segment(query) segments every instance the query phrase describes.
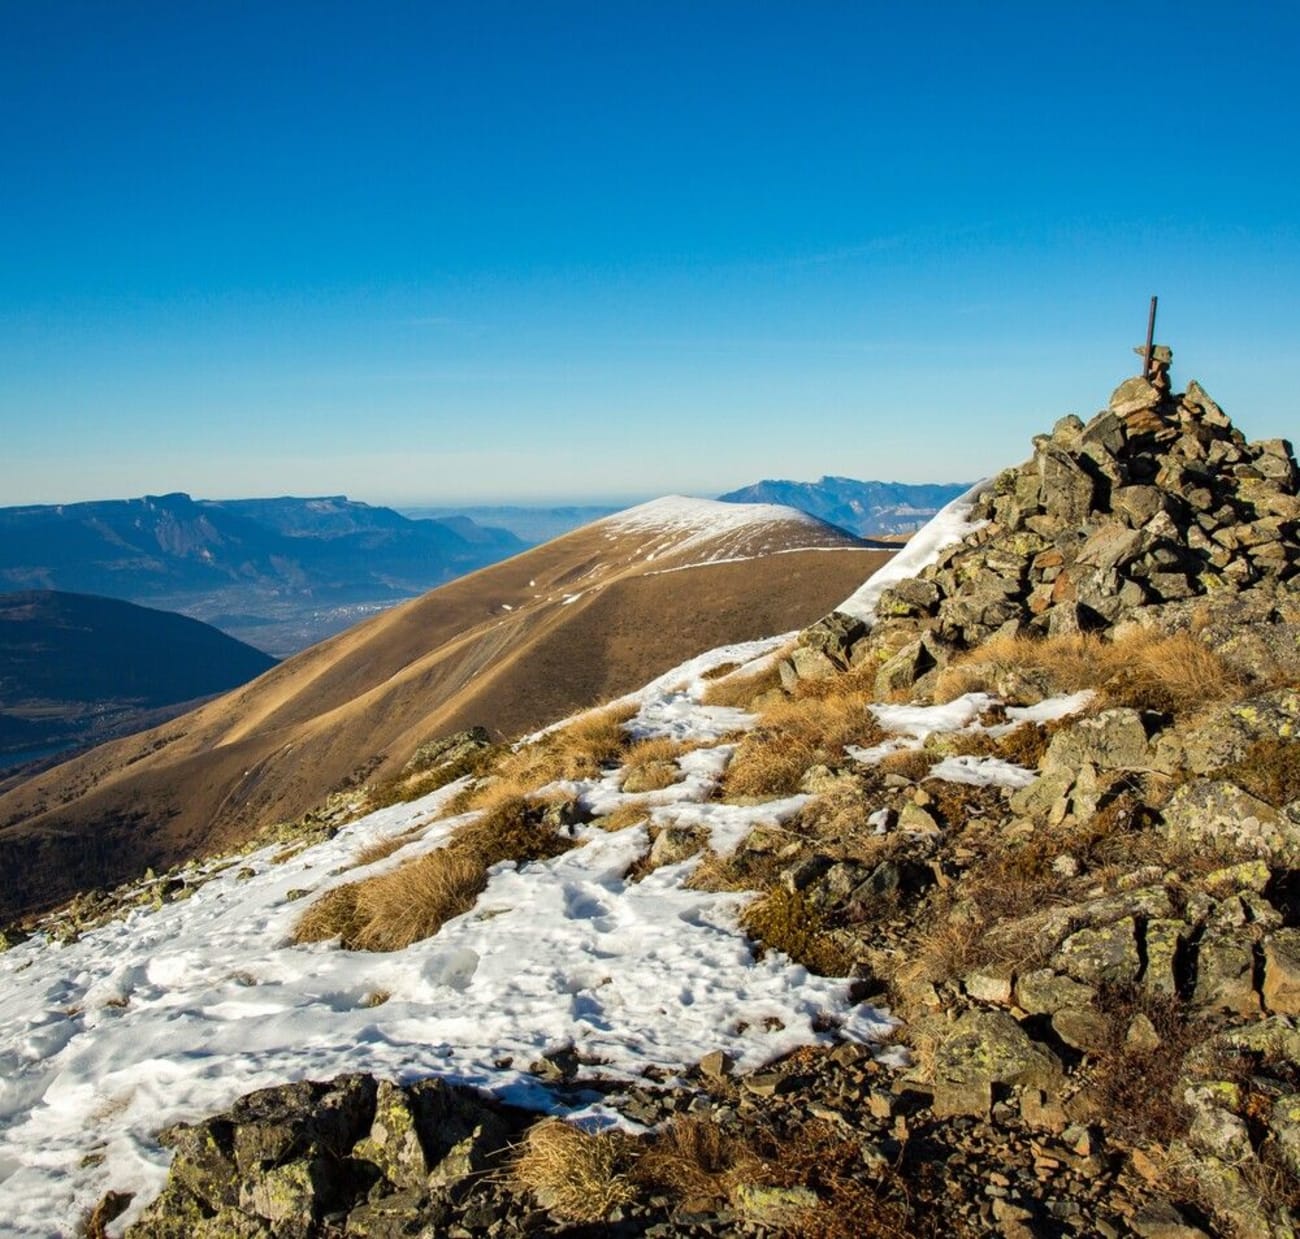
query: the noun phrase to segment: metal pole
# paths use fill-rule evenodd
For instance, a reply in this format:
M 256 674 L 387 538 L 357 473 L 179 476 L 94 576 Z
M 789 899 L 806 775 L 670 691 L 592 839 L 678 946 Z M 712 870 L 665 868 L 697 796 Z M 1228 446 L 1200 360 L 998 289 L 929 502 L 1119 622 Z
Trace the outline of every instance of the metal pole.
M 1151 298 L 1144 356 L 1143 378 L 1150 378 L 1151 361 L 1154 339 L 1154 326 L 1156 317 L 1157 303 L 1158 298 L 1154 294 Z

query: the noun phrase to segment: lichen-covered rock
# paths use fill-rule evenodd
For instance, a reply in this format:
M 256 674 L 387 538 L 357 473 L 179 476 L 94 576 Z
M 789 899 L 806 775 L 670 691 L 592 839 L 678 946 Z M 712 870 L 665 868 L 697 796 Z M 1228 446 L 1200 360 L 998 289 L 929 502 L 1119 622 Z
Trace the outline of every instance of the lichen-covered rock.
M 1052 960 L 1054 967 L 1082 983 L 1095 986 L 1105 984 L 1128 985 L 1136 980 L 1142 965 L 1138 942 L 1136 922 L 1133 917 L 1126 917 L 1106 925 L 1078 930 L 1064 941 Z
M 951 1032 L 937 1050 L 934 1067 L 934 1107 L 936 1114 L 985 1114 L 992 1102 L 994 1086 L 1027 1085 L 1051 1090 L 1059 1083 L 1063 1071 L 1060 1061 L 1050 1049 L 1034 1041 L 1011 1016 L 1001 1011 L 969 1011 L 958 1019 Z
M 1282 927 L 1266 937 L 1263 944 L 1264 974 L 1262 994 L 1265 1007 L 1274 1014 L 1300 1016 L 1300 929 Z
M 1284 688 L 1215 708 L 1183 738 L 1187 769 L 1196 774 L 1210 774 L 1242 758 L 1252 743 L 1261 740 L 1290 740 L 1300 736 L 1300 690 Z
M 1059 771 L 1075 771 L 1086 762 L 1099 771 L 1138 771 L 1151 769 L 1152 752 L 1142 715 L 1135 709 L 1119 708 L 1105 711 L 1092 718 L 1082 719 L 1061 730 L 1053 737 L 1042 763 L 1042 768 L 1047 775 Z
M 1194 1005 L 1210 1010 L 1246 1015 L 1260 1013 L 1260 998 L 1254 987 L 1254 952 L 1249 938 L 1235 935 L 1210 933 L 1199 944 L 1196 955 L 1196 981 L 1192 999 Z
M 1172 843 L 1188 848 L 1209 847 L 1225 853 L 1281 859 L 1300 855 L 1300 829 L 1269 805 L 1231 782 L 1198 778 L 1178 788 L 1163 811 L 1165 834 Z
M 1030 971 L 1017 976 L 1015 994 L 1017 1004 L 1029 1014 L 1052 1014 L 1068 1007 L 1085 1008 L 1091 1005 L 1097 997 L 1097 989 L 1056 972 L 1049 967 Z

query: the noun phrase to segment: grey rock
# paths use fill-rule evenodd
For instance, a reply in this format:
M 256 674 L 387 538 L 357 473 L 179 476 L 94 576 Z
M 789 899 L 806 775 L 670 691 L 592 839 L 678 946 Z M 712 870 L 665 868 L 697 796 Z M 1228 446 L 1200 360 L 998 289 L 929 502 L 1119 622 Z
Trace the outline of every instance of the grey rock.
M 1196 981 L 1191 1001 L 1193 1005 L 1209 1010 L 1252 1015 L 1260 1013 L 1260 998 L 1253 987 L 1254 953 L 1249 938 L 1233 935 L 1210 933 L 1200 942 L 1196 955 Z
M 1264 1006 L 1274 1014 L 1300 1016 L 1300 929 L 1282 927 L 1265 938 L 1263 946 L 1264 964 L 1264 977 L 1262 987 Z
M 1111 1040 L 1110 1021 L 1096 1009 L 1064 1008 L 1051 1015 L 1052 1029 L 1064 1043 L 1083 1053 L 1092 1054 L 1103 1054 L 1110 1048 Z
M 1144 378 L 1136 377 L 1125 380 L 1112 394 L 1108 403 L 1109 410 L 1119 418 L 1126 418 L 1133 414 L 1157 407 L 1161 401 L 1161 393 Z
M 1049 968 L 1042 968 L 1017 976 L 1015 996 L 1017 1004 L 1029 1014 L 1052 1014 L 1069 1007 L 1086 1008 L 1096 1000 L 1097 991 L 1094 987 L 1080 983 Z
M 1134 709 L 1121 708 L 1104 711 L 1093 718 L 1082 719 L 1063 729 L 1054 736 L 1040 766 L 1046 775 L 1061 771 L 1074 771 L 1087 762 L 1099 771 L 1138 771 L 1151 769 L 1152 753 L 1141 714 Z
M 1138 947 L 1136 921 L 1130 916 L 1106 925 L 1082 929 L 1071 935 L 1063 942 L 1052 961 L 1053 967 L 1088 985 L 1116 984 L 1125 985 L 1135 981 L 1141 968 L 1141 958 Z

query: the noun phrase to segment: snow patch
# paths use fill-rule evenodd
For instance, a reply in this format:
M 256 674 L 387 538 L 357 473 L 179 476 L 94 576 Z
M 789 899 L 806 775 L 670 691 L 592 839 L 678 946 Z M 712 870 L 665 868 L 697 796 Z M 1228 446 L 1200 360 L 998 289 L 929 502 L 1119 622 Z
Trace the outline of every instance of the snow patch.
M 903 548 L 836 609 L 870 624 L 874 622 L 876 606 L 884 590 L 902 580 L 916 576 L 921 570 L 936 561 L 942 551 L 979 529 L 986 522 L 971 522 L 970 514 L 976 502 L 991 483 L 985 478 L 942 508 L 924 527 L 911 537 Z

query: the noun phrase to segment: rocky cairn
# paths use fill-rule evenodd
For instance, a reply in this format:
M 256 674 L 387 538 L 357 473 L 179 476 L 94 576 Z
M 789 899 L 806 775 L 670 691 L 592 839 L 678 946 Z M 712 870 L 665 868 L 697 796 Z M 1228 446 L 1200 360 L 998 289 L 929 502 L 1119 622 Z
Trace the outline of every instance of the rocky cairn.
M 806 632 L 782 672 L 787 683 L 828 676 L 871 659 L 881 665 L 875 686 L 882 696 L 915 688 L 922 692 L 951 656 L 997 635 L 1103 632 L 1123 624 L 1187 626 L 1198 602 L 1214 623 L 1293 623 L 1300 614 L 1295 582 L 1300 556 L 1300 473 L 1286 439 L 1249 443 L 1195 380 L 1180 395 L 1168 392 L 1169 348 L 1156 347 L 1151 378 L 1133 377 L 1119 385 L 1106 408 L 1086 424 L 1072 414 L 1057 422 L 1051 434 L 1035 437 L 1033 457 L 993 479 L 970 513 L 980 528 L 944 552 L 935 564 L 883 592 L 873 626 L 837 612 Z M 1257 634 L 1256 658 L 1286 656 L 1300 668 L 1292 629 Z

